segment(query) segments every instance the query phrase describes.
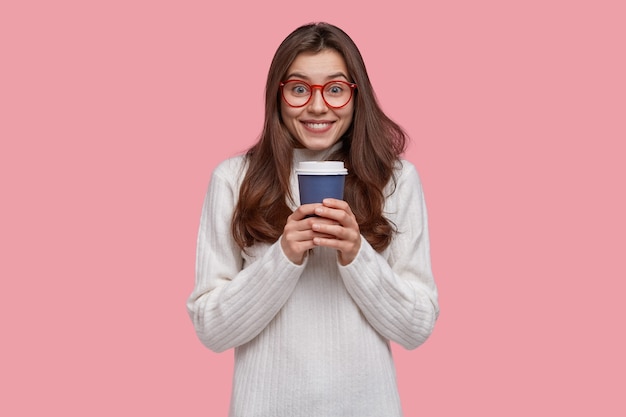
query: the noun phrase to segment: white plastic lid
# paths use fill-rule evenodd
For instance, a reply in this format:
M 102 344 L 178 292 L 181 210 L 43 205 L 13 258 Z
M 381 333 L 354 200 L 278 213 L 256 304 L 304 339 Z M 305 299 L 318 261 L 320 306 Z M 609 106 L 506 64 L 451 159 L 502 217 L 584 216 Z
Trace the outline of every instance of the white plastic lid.
M 296 173 L 300 175 L 347 175 L 347 170 L 344 166 L 344 161 L 301 161 L 296 169 Z

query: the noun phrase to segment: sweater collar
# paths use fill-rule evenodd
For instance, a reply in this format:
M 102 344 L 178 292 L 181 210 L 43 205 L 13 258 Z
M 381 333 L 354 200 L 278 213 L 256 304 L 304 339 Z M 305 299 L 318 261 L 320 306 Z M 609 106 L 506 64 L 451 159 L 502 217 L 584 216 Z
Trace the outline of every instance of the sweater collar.
M 314 150 L 310 150 L 306 148 L 293 148 L 293 155 L 294 169 L 300 161 L 320 161 L 327 160 L 329 156 L 339 149 L 340 149 L 342 145 L 342 141 L 339 141 L 327 149 L 318 151 Z

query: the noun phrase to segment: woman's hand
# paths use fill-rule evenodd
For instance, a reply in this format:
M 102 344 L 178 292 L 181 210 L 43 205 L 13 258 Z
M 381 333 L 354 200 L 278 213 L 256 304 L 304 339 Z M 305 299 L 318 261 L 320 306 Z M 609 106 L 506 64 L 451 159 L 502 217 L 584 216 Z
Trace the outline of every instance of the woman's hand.
M 328 198 L 324 200 L 322 205 L 317 204 L 314 208 L 314 214 L 320 217 L 312 218 L 312 229 L 316 234 L 312 237 L 314 246 L 323 246 L 333 248 L 338 251 L 338 255 L 339 263 L 344 266 L 352 262 L 360 250 L 361 240 L 360 230 L 356 219 L 347 202 L 340 200 Z
M 329 226 L 337 222 L 321 217 L 313 217 L 317 209 L 322 208 L 323 204 L 315 203 L 302 205 L 288 217 L 287 222 L 284 228 L 281 242 L 281 246 L 285 254 L 290 261 L 296 264 L 302 264 L 306 252 L 316 246 L 315 239 L 333 239 L 334 236 L 313 229 L 314 225 L 323 226 Z

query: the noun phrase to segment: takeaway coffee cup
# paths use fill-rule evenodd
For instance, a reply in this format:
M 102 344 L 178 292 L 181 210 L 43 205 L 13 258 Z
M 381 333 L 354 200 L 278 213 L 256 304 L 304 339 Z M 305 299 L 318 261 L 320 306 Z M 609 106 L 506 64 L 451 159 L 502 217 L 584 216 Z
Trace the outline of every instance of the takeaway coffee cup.
M 300 199 L 300 204 L 321 203 L 324 198 L 328 198 L 343 199 L 344 184 L 345 176 L 348 173 L 342 161 L 304 161 L 299 163 L 296 169 L 296 173 L 298 176 Z

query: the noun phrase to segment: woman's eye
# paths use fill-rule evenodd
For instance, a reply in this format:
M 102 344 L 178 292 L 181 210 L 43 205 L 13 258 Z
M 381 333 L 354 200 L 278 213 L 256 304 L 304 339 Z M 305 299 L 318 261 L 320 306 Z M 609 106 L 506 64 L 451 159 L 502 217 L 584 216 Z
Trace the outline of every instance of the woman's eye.
M 308 94 L 308 88 L 304 85 L 303 85 L 299 84 L 301 85 L 296 85 L 291 88 L 292 93 L 298 95 L 304 95 Z
M 343 86 L 339 84 L 330 85 L 327 91 L 332 94 L 341 94 L 343 91 Z

